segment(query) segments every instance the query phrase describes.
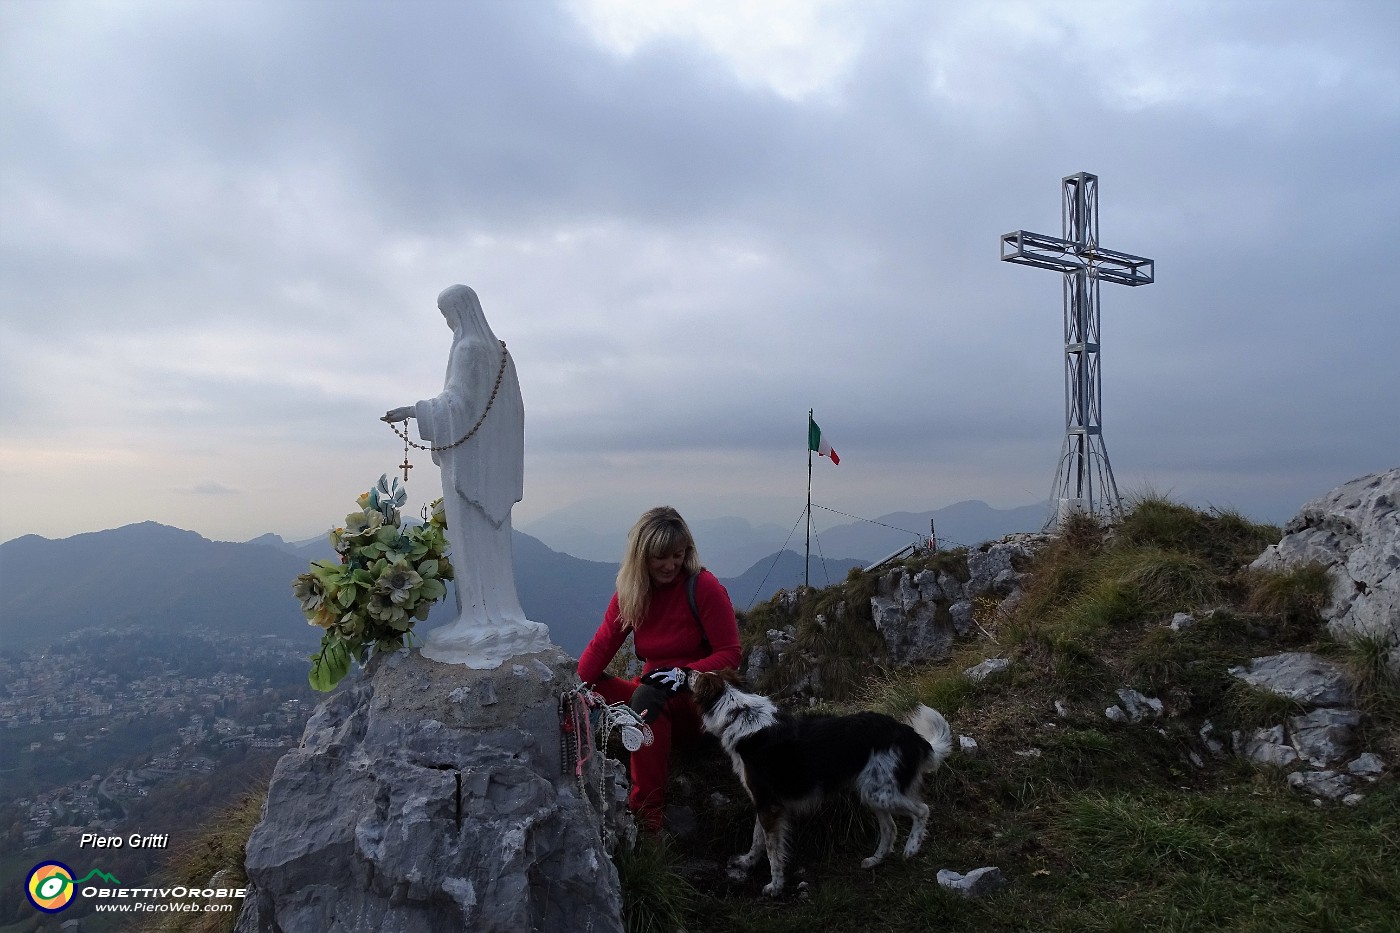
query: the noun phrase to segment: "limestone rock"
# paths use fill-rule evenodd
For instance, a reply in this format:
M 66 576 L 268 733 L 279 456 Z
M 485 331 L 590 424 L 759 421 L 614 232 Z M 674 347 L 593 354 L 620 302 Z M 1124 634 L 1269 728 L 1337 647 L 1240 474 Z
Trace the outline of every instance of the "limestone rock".
M 925 570 L 914 575 L 912 582 L 917 588 L 919 599 L 928 602 L 951 598 L 951 594 L 944 593 L 941 577 L 951 579 L 946 573 L 940 574 L 933 571 Z
M 1230 673 L 1247 683 L 1310 707 L 1335 707 L 1349 704 L 1354 697 L 1343 667 L 1311 653 L 1293 652 L 1253 659 L 1247 667 L 1230 669 Z
M 1299 757 L 1297 750 L 1285 740 L 1284 727 L 1280 725 L 1267 729 L 1257 729 L 1249 738 L 1241 740 L 1237 732 L 1236 737 L 1237 750 L 1245 757 L 1259 764 L 1282 768 L 1291 766 L 1297 762 Z
M 938 602 L 925 602 L 908 573 L 895 571 L 889 588 L 881 586 L 881 594 L 871 597 L 872 616 L 876 630 L 883 636 L 891 659 L 898 663 L 913 663 L 941 658 L 950 653 L 954 632 L 952 626 L 938 616 Z
M 1029 550 L 1024 546 L 1013 542 L 1000 541 L 987 544 L 981 549 L 969 553 L 967 558 L 969 577 L 964 590 L 970 598 L 990 593 L 1002 596 L 1008 595 L 1021 578 L 1015 564 L 1029 556 Z
M 1347 770 L 1352 774 L 1371 780 L 1377 779 L 1384 772 L 1384 764 L 1381 758 L 1373 753 L 1368 752 L 1359 756 L 1348 764 Z
M 1158 718 L 1163 714 L 1164 704 L 1160 699 L 1147 697 L 1139 692 L 1128 688 L 1122 688 L 1117 691 L 1120 703 L 1105 709 L 1105 716 L 1112 721 L 1120 723 L 1137 723 L 1146 718 Z
M 744 677 L 749 685 L 757 685 L 761 676 L 771 665 L 773 660 L 767 646 L 759 643 L 750 650 L 744 670 Z
M 969 600 L 962 599 L 952 603 L 949 607 L 949 613 L 955 632 L 959 635 L 965 635 L 971 632 L 974 626 L 974 606 Z
M 574 661 L 556 648 L 487 670 L 435 663 L 412 651 L 375 659 L 365 677 L 331 695 L 309 719 L 300 746 L 281 758 L 275 770 L 263 816 L 248 842 L 246 863 L 251 889 L 237 924 L 238 933 L 348 931 L 594 931 L 621 931 L 619 884 L 595 807 L 621 806 L 617 774 L 590 769 L 582 786 L 562 771 L 558 695 L 574 679 Z
M 1138 722 L 1145 718 L 1158 718 L 1163 714 L 1164 704 L 1160 699 L 1148 697 L 1138 691 L 1127 688 L 1120 688 L 1117 692 L 1122 708 L 1126 711 L 1131 722 Z
M 903 664 L 935 660 L 949 655 L 954 637 L 976 632 L 975 601 L 985 596 L 996 600 L 998 614 L 1006 614 L 1020 600 L 1020 586 L 1034 553 L 1053 538 L 1042 534 L 1015 534 L 984 544 L 966 555 L 970 578 L 964 583 L 950 570 L 916 570 L 895 566 L 882 573 L 870 603 L 873 623 L 885 640 L 891 662 Z
M 1225 753 L 1225 747 L 1215 736 L 1215 726 L 1210 720 L 1205 720 L 1198 731 L 1198 735 L 1206 749 L 1215 757 L 1223 757 Z
M 1325 564 L 1332 582 L 1331 600 L 1325 612 L 1331 633 L 1343 641 L 1360 636 L 1379 636 L 1388 640 L 1391 667 L 1400 673 L 1400 466 L 1355 479 L 1310 502 L 1285 526 L 1283 538 L 1257 558 L 1251 567 L 1277 570 L 1314 562 Z
M 1325 767 L 1348 756 L 1353 742 L 1353 734 L 1361 719 L 1360 713 L 1353 710 L 1318 708 L 1304 715 L 1289 718 L 1289 728 L 1293 746 L 1300 756 L 1316 767 Z
M 990 893 L 1003 886 L 1007 881 L 999 867 L 981 867 L 964 875 L 949 869 L 942 869 L 937 874 L 937 881 L 939 885 L 969 898 L 977 898 Z
M 1299 771 L 1289 774 L 1287 779 L 1290 786 L 1302 792 L 1311 794 L 1327 800 L 1341 800 L 1352 792 L 1355 780 L 1351 775 L 1332 771 Z
M 744 672 L 744 676 L 750 686 L 756 686 L 765 672 L 771 667 L 779 663 L 794 644 L 796 637 L 796 629 L 792 626 L 788 626 L 783 629 L 769 629 L 766 633 L 766 643 L 759 643 L 750 650 Z
M 1011 662 L 1003 658 L 989 658 L 972 667 L 965 670 L 964 675 L 974 683 L 978 683 L 995 674 L 1003 672 L 1010 668 Z
M 903 607 L 896 599 L 880 596 L 872 596 L 871 600 L 872 616 L 876 629 L 882 631 L 901 624 L 903 620 Z

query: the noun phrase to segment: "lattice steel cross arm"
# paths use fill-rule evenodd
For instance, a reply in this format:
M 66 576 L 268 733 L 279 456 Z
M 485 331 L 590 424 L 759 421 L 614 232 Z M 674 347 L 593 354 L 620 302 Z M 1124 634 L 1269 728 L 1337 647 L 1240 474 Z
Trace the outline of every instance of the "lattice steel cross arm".
M 1153 260 L 1098 246 L 1098 177 L 1089 173 L 1079 173 L 1062 179 L 1062 237 L 1055 237 L 1023 230 L 1007 233 L 1001 237 L 1001 260 L 1050 269 L 1069 274 L 1083 273 L 1100 280 L 1131 286 L 1152 284 L 1154 277 Z
M 1021 230 L 1005 234 L 1001 238 L 1001 260 L 1034 266 L 1072 274 L 1083 271 L 1103 281 L 1131 286 L 1150 285 L 1154 280 L 1154 260 L 1100 247 L 1088 246 L 1081 247 L 1066 239 Z

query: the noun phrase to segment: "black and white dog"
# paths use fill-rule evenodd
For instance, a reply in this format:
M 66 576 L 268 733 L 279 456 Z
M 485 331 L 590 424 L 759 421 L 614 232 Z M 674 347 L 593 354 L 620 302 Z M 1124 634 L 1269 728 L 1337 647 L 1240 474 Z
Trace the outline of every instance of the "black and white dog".
M 751 850 L 731 860 L 731 865 L 747 872 L 766 849 L 772 881 L 762 889 L 765 895 L 777 895 L 783 890 L 791 817 L 814 807 L 829 792 L 853 785 L 863 803 L 875 813 L 881 831 L 876 852 L 861 863 L 866 869 L 877 865 L 890 853 L 896 834 L 894 814 L 912 817 L 912 825 L 903 851 L 906 858 L 916 854 L 925 836 L 929 809 L 919 798 L 920 779 L 925 772 L 936 770 L 952 751 L 951 731 L 943 716 L 927 706 L 919 706 L 904 723 L 874 711 L 842 716 L 793 716 L 780 712 L 770 699 L 740 690 L 737 672 L 691 673 L 689 683 L 706 731 L 718 737 L 757 810 Z

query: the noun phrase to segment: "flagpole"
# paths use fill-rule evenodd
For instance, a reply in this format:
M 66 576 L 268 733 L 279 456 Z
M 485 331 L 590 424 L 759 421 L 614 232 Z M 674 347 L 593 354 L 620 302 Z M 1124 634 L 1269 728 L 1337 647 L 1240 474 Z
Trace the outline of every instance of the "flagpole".
M 813 418 L 813 410 L 809 408 L 809 434 L 807 473 L 806 536 L 806 543 L 804 563 L 804 588 L 810 589 L 810 545 L 812 516 L 811 511 L 811 489 L 812 467 L 812 455 L 810 437 Z

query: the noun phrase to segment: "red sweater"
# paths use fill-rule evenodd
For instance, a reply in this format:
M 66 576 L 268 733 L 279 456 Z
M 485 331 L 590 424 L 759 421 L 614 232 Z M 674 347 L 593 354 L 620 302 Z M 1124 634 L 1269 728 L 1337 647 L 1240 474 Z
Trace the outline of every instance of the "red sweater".
M 681 575 L 670 585 L 652 589 L 646 616 L 635 632 L 634 645 L 638 656 L 645 659 L 644 672 L 681 666 L 700 671 L 711 671 L 738 667 L 742 658 L 735 614 L 727 590 L 710 571 L 701 569 L 696 581 L 696 602 L 701 618 L 697 623 L 687 600 L 685 576 Z M 604 671 L 625 641 L 628 631 L 623 628 L 619 615 L 618 597 L 614 593 L 601 624 L 579 659 L 579 678 L 585 683 L 596 683 L 605 676 Z M 708 639 L 708 652 L 701 642 Z

